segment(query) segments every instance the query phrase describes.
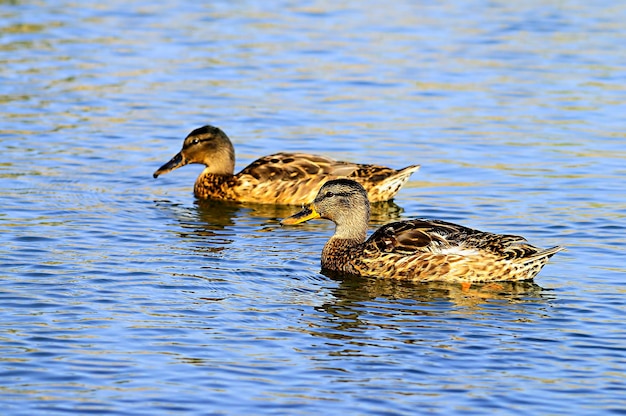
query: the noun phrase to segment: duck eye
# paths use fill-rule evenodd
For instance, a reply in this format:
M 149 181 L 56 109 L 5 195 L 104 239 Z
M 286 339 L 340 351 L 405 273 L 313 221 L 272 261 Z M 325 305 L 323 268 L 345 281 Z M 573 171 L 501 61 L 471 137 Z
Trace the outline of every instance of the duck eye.
M 327 191 L 325 195 L 326 198 L 329 198 L 334 196 L 334 193 L 330 191 Z
M 192 142 L 192 144 L 198 144 L 200 140 L 198 138 L 194 138 Z

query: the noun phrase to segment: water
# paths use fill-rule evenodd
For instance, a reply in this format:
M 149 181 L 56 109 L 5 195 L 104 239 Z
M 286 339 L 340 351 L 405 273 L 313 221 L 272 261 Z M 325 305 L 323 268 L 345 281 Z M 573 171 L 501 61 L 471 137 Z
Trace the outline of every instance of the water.
M 0 397 L 4 414 L 335 414 L 626 414 L 625 236 L 626 199 L 624 189 L 626 150 L 624 146 L 626 6 L 619 2 L 393 2 L 319 1 L 303 4 L 288 2 L 109 2 L 4 1 L 0 3 L 0 100 L 2 104 L 0 182 Z M 309 151 L 343 159 L 400 167 L 418 162 L 423 166 L 393 202 L 376 209 L 371 228 L 397 218 L 432 217 L 491 231 L 521 234 L 538 246 L 566 245 L 532 284 L 505 285 L 499 290 L 474 286 L 468 293 L 455 286 L 329 278 L 319 273 L 319 254 L 333 227 L 321 221 L 282 229 L 277 222 L 295 209 L 194 201 L 191 191 L 200 166 L 188 166 L 154 181 L 150 174 L 176 152 L 187 132 L 208 122 L 222 127 L 236 143 L 238 170 L 258 156 L 280 151 Z

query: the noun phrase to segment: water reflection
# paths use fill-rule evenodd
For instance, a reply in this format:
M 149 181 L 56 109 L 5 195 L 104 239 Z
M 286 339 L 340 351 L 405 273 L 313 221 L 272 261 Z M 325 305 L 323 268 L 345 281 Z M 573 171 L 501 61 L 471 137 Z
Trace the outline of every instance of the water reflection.
M 340 284 L 330 292 L 333 300 L 315 308 L 324 317 L 315 330 L 311 330 L 311 334 L 331 338 L 351 338 L 350 333 L 374 327 L 402 330 L 409 321 L 419 321 L 427 317 L 440 317 L 444 314 L 457 315 L 474 315 L 491 311 L 487 308 L 494 304 L 521 305 L 512 309 L 506 307 L 507 311 L 513 319 L 516 313 L 526 314 L 523 310 L 526 304 L 542 304 L 552 299 L 550 292 L 533 282 L 501 282 L 497 284 L 472 285 L 469 289 L 463 289 L 460 284 L 453 284 L 436 282 L 419 283 L 388 279 L 367 279 L 326 275 Z
M 241 215 L 242 206 L 237 204 L 227 203 L 221 201 L 206 200 L 204 201 L 197 201 L 194 205 L 196 210 L 191 212 L 196 216 L 198 221 L 191 223 L 181 223 L 181 226 L 192 228 L 191 226 L 198 226 L 199 235 L 204 235 L 202 231 L 207 229 L 214 230 L 218 230 L 235 225 L 234 218 Z
M 228 220 L 232 226 L 237 218 L 248 218 L 259 220 L 263 223 L 269 220 L 276 221 L 294 212 L 294 207 L 268 204 L 261 204 L 239 203 L 230 201 L 212 200 L 196 200 L 194 203 L 197 208 L 198 215 L 200 220 L 208 224 L 219 225 Z
M 223 257 L 226 249 L 230 247 L 227 262 L 220 265 L 220 269 L 226 272 L 243 267 L 251 262 L 250 253 L 257 252 L 273 253 L 267 259 L 284 266 L 283 255 L 289 257 L 290 253 L 301 252 L 302 247 L 298 243 L 298 239 L 287 238 L 277 229 L 279 221 L 297 211 L 299 207 L 264 204 L 255 204 L 216 200 L 195 200 L 192 205 L 176 203 L 166 200 L 155 200 L 155 207 L 165 216 L 163 223 L 174 222 L 174 227 L 168 226 L 169 233 L 177 238 L 170 243 L 181 248 L 180 242 L 188 244 L 188 248 L 197 254 Z M 373 227 L 377 227 L 383 224 L 400 218 L 404 210 L 392 201 L 388 201 L 372 205 Z M 300 238 L 310 239 L 312 235 L 322 236 L 319 232 L 321 225 L 329 225 L 318 222 L 294 233 Z M 315 257 L 319 256 L 316 250 Z
M 156 207 L 166 213 L 166 216 L 172 218 L 178 223 L 178 227 L 173 228 L 179 239 L 186 242 L 192 243 L 192 250 L 203 253 L 217 253 L 223 251 L 227 245 L 232 244 L 235 239 L 234 232 L 227 230 L 235 224 L 234 219 L 238 214 L 240 208 L 234 205 L 216 204 L 188 207 L 165 200 L 155 201 Z
M 395 203 L 393 199 L 390 201 L 380 202 L 371 204 L 370 217 L 370 226 L 374 225 L 377 229 L 381 225 L 394 221 L 401 219 L 402 215 L 405 209 Z
M 213 200 L 196 200 L 195 204 L 198 208 L 200 219 L 208 224 L 219 224 L 224 221 L 225 215 L 232 213 L 231 218 L 235 216 L 247 216 L 252 218 L 263 219 L 270 221 L 278 221 L 293 214 L 300 209 L 294 206 L 284 205 L 241 203 L 229 201 Z M 399 218 L 405 210 L 392 201 L 378 202 L 371 205 L 371 212 L 372 222 L 377 223 L 386 223 Z
M 245 221 L 251 220 L 261 226 L 265 225 L 274 224 L 298 211 L 298 207 L 283 205 L 240 203 L 231 201 L 211 200 L 194 200 L 194 210 L 166 200 L 159 200 L 154 203 L 159 208 L 167 211 L 179 221 L 181 228 L 192 229 L 195 236 L 213 236 L 218 231 L 234 226 L 238 219 Z M 374 225 L 383 224 L 400 218 L 405 210 L 392 201 L 371 204 L 371 221 Z M 180 234 L 184 237 L 189 235 L 185 233 Z
M 526 301 L 530 299 L 541 299 L 545 293 L 545 289 L 531 281 L 519 282 L 499 282 L 495 284 L 474 284 L 468 289 L 464 289 L 461 284 L 453 284 L 442 282 L 428 282 L 424 283 L 390 279 L 367 279 L 356 277 L 341 277 L 325 272 L 326 276 L 341 283 L 332 293 L 337 300 L 334 304 L 348 307 L 358 303 L 377 299 L 400 300 L 408 299 L 428 304 L 434 302 L 447 301 L 459 306 L 478 306 L 492 300 L 504 300 L 510 302 Z

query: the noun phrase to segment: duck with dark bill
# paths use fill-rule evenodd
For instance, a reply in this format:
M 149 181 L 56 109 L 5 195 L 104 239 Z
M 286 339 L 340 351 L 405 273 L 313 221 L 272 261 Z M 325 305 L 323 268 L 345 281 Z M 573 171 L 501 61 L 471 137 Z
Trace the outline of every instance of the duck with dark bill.
M 219 128 L 207 125 L 192 131 L 184 140 L 182 150 L 152 174 L 154 178 L 191 163 L 202 164 L 206 167 L 195 181 L 194 194 L 198 199 L 212 199 L 271 204 L 302 204 L 312 201 L 320 188 L 327 180 L 339 178 L 349 178 L 359 182 L 364 186 L 372 202 L 386 201 L 392 199 L 412 174 L 419 169 L 419 165 L 413 165 L 397 170 L 384 166 L 337 161 L 323 156 L 300 153 L 279 153 L 259 158 L 238 173 L 234 175 L 235 159 L 234 148 L 228 136 Z

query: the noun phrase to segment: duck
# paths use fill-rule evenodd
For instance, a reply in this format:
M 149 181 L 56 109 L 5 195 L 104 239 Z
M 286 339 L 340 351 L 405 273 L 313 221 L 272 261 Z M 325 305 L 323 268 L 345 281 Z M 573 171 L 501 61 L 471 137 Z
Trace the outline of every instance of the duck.
M 206 167 L 195 180 L 194 194 L 197 199 L 212 199 L 254 203 L 286 205 L 300 205 L 311 202 L 324 182 L 330 179 L 348 177 L 362 184 L 367 191 L 371 202 L 381 202 L 391 200 L 414 172 L 419 169 L 421 165 L 411 165 L 399 170 L 372 164 L 361 164 L 334 160 L 327 157 L 303 153 L 279 153 L 262 157 L 253 162 L 238 173 L 234 175 L 235 153 L 231 139 L 219 128 L 208 124 L 190 132 L 184 140 L 182 150 L 153 173 L 154 178 L 186 165 L 195 163 L 202 164 Z
M 382 226 L 366 239 L 370 210 L 370 206 L 365 189 L 357 182 L 347 179 L 329 180 L 322 186 L 313 202 L 304 206 L 299 212 L 282 220 L 280 225 L 292 225 L 318 218 L 330 220 L 335 224 L 335 231 L 323 247 L 321 257 L 322 274 L 399 279 L 421 282 L 442 282 L 463 284 L 530 281 L 536 276 L 551 257 L 565 248 L 560 246 L 544 249 L 530 245 L 524 237 L 485 232 L 441 220 L 417 219 L 392 222 Z

